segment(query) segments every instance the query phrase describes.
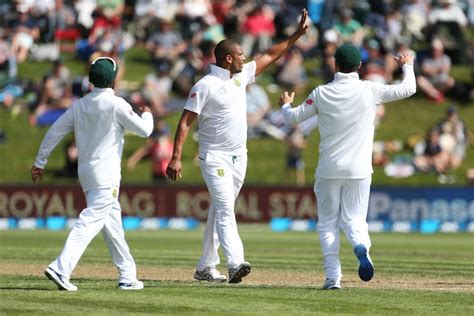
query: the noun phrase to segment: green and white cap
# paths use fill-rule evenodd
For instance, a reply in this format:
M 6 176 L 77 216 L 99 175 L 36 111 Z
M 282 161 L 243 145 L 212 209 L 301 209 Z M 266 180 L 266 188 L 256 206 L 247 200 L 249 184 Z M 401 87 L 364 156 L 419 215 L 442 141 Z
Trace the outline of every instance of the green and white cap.
M 118 71 L 118 66 L 116 62 L 112 58 L 108 57 L 100 57 L 92 61 L 89 72 L 89 80 L 95 87 L 99 88 L 103 88 L 110 87 L 111 83 L 115 80 L 116 75 Z

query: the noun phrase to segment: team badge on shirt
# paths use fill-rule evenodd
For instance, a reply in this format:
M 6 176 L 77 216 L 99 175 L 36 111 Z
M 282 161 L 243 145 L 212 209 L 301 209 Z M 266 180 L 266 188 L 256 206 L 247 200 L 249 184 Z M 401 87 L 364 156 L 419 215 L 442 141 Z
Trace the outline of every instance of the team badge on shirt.
M 304 102 L 308 105 L 310 105 L 314 102 L 313 101 L 312 99 L 308 99 Z
M 241 85 L 240 81 L 238 79 L 234 79 L 234 84 L 238 87 L 242 86 Z
M 112 195 L 114 198 L 117 198 L 118 194 L 118 188 L 114 187 L 116 188 L 113 188 Z
M 190 95 L 190 98 L 194 98 L 198 95 L 196 94 L 198 93 L 194 92 Z
M 224 175 L 224 169 L 217 169 L 217 174 L 219 177 L 223 177 Z

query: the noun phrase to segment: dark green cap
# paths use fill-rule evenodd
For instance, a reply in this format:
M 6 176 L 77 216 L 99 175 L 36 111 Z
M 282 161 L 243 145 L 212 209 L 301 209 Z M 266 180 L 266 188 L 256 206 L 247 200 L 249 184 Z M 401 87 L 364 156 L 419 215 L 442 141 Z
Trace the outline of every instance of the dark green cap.
M 89 74 L 89 80 L 95 87 L 99 88 L 103 88 L 110 87 L 112 82 L 114 81 L 118 70 L 118 66 L 112 58 L 108 57 L 99 57 L 92 62 L 90 67 Z
M 336 51 L 335 57 L 336 63 L 339 67 L 345 70 L 356 68 L 360 64 L 361 60 L 361 55 L 359 49 L 349 43 L 346 43 L 339 47 Z

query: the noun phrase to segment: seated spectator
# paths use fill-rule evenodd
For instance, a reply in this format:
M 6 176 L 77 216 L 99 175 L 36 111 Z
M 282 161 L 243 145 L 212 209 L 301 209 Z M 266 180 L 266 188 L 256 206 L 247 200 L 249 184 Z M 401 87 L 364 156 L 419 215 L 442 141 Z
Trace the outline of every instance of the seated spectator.
M 440 138 L 440 131 L 438 127 L 433 127 L 427 134 L 424 142 L 417 146 L 415 148 L 416 155 L 414 159 L 414 164 L 417 169 L 423 172 L 427 172 L 434 171 L 440 174 L 446 174 L 449 169 L 450 164 L 449 159 L 449 153 L 441 147 Z
M 39 39 L 40 35 L 40 29 L 36 23 L 36 22 L 32 20 L 26 12 L 18 11 L 16 15 L 11 15 L 9 21 L 7 21 L 7 31 L 8 35 L 12 38 L 12 46 L 17 62 L 20 63 L 24 62 L 28 57 L 30 50 L 33 46 L 35 42 Z
M 180 98 L 187 98 L 191 89 L 195 82 L 197 76 L 201 74 L 203 70 L 203 66 L 202 53 L 200 49 L 196 48 L 191 48 L 186 51 L 185 60 L 179 60 L 174 66 L 172 70 L 172 76 L 174 79 L 172 87 L 173 92 Z
M 16 81 L 17 71 L 17 67 L 15 57 L 13 53 L 11 45 L 0 36 L 0 104 L 10 108 L 14 104 L 15 99 L 23 95 L 23 89 L 21 85 Z
M 360 23 L 356 20 L 352 18 L 353 14 L 352 10 L 347 8 L 342 10 L 339 21 L 335 24 L 333 28 L 338 34 L 338 38 L 344 43 L 351 43 L 357 47 L 361 47 L 362 45 L 365 34 L 365 32 Z
M 306 86 L 307 78 L 306 71 L 303 64 L 303 56 L 301 52 L 298 48 L 293 48 L 288 52 L 283 64 L 279 70 L 276 80 L 279 84 L 283 85 L 288 90 L 297 92 L 302 90 Z
M 145 96 L 145 98 L 149 100 L 149 106 L 153 114 L 160 116 L 166 115 L 168 111 L 166 110 L 165 103 L 169 98 L 171 90 L 172 84 L 172 80 L 170 76 L 170 70 L 171 66 L 169 61 L 167 62 L 163 62 L 158 65 L 155 72 L 148 74 L 145 78 L 143 93 Z
M 382 83 L 387 83 L 388 79 L 391 79 L 387 71 L 386 61 L 384 55 L 382 54 L 380 45 L 378 41 L 374 39 L 367 40 L 366 50 L 367 48 L 367 59 L 363 63 L 360 72 L 362 79 Z
M 162 20 L 160 23 L 160 27 L 158 32 L 152 35 L 146 44 L 146 48 L 151 55 L 154 62 L 159 64 L 161 62 L 166 59 L 174 61 L 178 59 L 179 55 L 186 51 L 187 44 L 182 40 L 181 36 L 178 32 L 173 30 L 172 25 L 170 20 Z
M 155 128 L 151 136 L 147 140 L 146 145 L 137 149 L 127 161 L 127 167 L 130 171 L 136 166 L 139 161 L 148 156 L 151 160 L 153 182 L 163 184 L 167 182 L 166 168 L 171 158 L 173 151 L 173 144 L 169 134 L 169 128 L 163 120 L 157 119 L 155 122 Z
M 195 33 L 199 31 L 204 18 L 204 17 L 212 12 L 211 0 L 181 0 L 176 12 L 175 19 L 179 22 L 180 26 L 181 33 L 184 39 L 188 40 L 192 39 Z
M 172 20 L 174 17 L 179 4 L 171 1 L 155 0 L 137 0 L 135 5 L 134 20 L 134 34 L 139 41 L 144 42 L 153 34 L 157 31 L 157 26 L 160 20 Z
M 247 85 L 246 89 L 247 91 L 246 95 L 247 103 L 247 110 L 248 138 L 258 138 L 265 135 L 268 135 L 280 140 L 285 139 L 285 132 L 271 123 L 270 119 L 271 105 L 267 95 L 264 89 L 256 83 Z
M 444 103 L 444 94 L 455 86 L 455 81 L 449 74 L 451 67 L 451 60 L 448 56 L 444 54 L 443 45 L 440 40 L 436 39 L 431 42 L 431 56 L 424 59 L 421 65 L 420 74 L 417 78 L 417 82 L 422 91 L 432 100 L 436 103 Z
M 448 108 L 445 119 L 440 122 L 438 126 L 442 132 L 441 137 L 441 144 L 445 144 L 444 148 L 449 152 L 450 156 L 449 163 L 450 161 L 450 169 L 453 170 L 458 168 L 461 164 L 465 157 L 466 151 L 466 146 L 468 135 L 468 131 L 466 126 L 463 120 L 459 116 L 456 107 L 452 106 Z
M 401 11 L 403 18 L 403 22 L 402 26 L 403 30 L 402 33 L 407 36 L 411 39 L 413 38 L 419 41 L 424 40 L 423 30 L 428 23 L 429 6 L 426 0 L 410 0 L 402 7 Z
M 429 15 L 429 21 L 432 26 L 439 22 L 456 22 L 463 30 L 467 26 L 468 22 L 467 18 L 461 8 L 457 5 L 456 0 L 439 0 L 438 2 L 441 6 L 436 6 Z
M 68 68 L 64 65 L 63 61 L 59 59 L 53 63 L 53 69 L 47 73 L 43 81 L 40 93 L 39 102 L 34 110 L 34 114 L 30 116 L 30 124 L 47 125 L 54 123 L 54 121 L 66 111 L 72 103 L 72 81 L 71 74 Z
M 442 0 L 438 2 L 442 5 L 439 7 L 435 7 L 431 12 L 429 16 L 430 27 L 427 31 L 428 35 L 428 40 L 430 41 L 434 38 L 441 40 L 446 54 L 451 57 L 454 63 L 459 63 L 464 59 L 466 46 L 466 41 L 464 36 L 464 32 L 468 23 L 468 21 L 462 9 L 457 5 L 455 0 Z

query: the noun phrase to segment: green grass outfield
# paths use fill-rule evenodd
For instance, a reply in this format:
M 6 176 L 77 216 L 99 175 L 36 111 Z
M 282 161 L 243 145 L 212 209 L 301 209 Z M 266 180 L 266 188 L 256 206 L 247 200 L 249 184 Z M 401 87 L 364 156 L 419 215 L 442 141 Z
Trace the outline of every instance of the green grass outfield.
M 80 289 L 74 293 L 58 291 L 55 286 L 43 276 L 43 270 L 60 251 L 67 235 L 67 231 L 0 231 L 0 315 L 29 314 L 105 314 L 109 315 L 154 314 L 192 314 L 209 315 L 232 314 L 267 314 L 278 315 L 301 314 L 452 315 L 474 315 L 474 255 L 472 234 L 373 234 L 372 256 L 377 270 L 374 279 L 366 284 L 357 278 L 357 263 L 347 242 L 343 243 L 341 259 L 343 267 L 343 289 L 339 291 L 320 291 L 323 279 L 318 236 L 313 232 L 273 233 L 265 226 L 242 226 L 240 230 L 246 250 L 246 259 L 252 263 L 252 273 L 240 284 L 210 284 L 191 280 L 195 265 L 199 257 L 202 231 L 153 231 L 127 232 L 127 238 L 137 263 L 139 277 L 146 283 L 144 291 L 128 292 L 116 290 L 116 273 L 101 236 L 97 237 L 87 250 L 71 279 Z M 220 271 L 225 273 L 225 265 L 221 263 Z

